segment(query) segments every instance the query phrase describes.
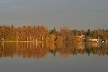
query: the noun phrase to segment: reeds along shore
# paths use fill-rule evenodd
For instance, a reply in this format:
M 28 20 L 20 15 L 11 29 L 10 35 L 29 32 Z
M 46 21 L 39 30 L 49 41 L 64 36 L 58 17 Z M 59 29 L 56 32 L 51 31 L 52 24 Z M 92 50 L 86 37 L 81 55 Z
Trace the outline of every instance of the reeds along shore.
M 44 26 L 30 26 L 14 27 L 13 25 L 9 26 L 4 25 L 0 26 L 0 41 L 9 42 L 16 42 L 14 41 L 22 42 L 20 41 L 29 42 L 27 41 L 35 42 L 40 41 L 45 42 L 43 41 L 48 42 L 55 42 L 53 41 L 60 42 L 80 42 L 85 41 L 87 42 L 93 39 L 93 40 L 97 40 L 96 39 L 100 41 L 108 41 L 108 29 L 104 30 L 104 29 L 93 30 L 87 29 L 89 30 L 79 30 L 75 29 L 73 30 L 66 27 L 61 27 L 57 32 L 57 29 L 55 27 L 51 30 L 50 30 Z

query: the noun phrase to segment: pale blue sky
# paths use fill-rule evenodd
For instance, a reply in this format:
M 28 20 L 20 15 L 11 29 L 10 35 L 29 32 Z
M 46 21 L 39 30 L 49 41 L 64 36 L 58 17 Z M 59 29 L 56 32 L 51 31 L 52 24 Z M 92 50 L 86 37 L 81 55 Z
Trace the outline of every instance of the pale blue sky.
M 3 25 L 3 24 L 8 25 L 20 26 L 27 25 L 43 25 L 50 29 L 52 29 L 54 27 L 58 28 L 61 27 L 66 26 L 70 28 L 71 29 L 89 29 L 96 29 L 100 28 L 103 29 L 107 29 L 108 27 L 108 0 L 0 0 L 0 24 Z

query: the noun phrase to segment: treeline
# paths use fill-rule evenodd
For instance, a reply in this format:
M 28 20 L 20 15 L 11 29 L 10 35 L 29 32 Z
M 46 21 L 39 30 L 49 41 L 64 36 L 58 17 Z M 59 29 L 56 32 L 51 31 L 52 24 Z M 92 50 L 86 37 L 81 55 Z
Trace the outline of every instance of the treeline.
M 105 41 L 107 41 L 108 37 L 108 29 L 106 30 L 102 29 L 94 30 L 93 31 L 89 29 L 85 32 L 85 37 L 88 42 L 88 39 L 92 38 L 93 39 L 101 39 Z
M 64 40 L 65 41 L 70 40 L 71 42 L 74 36 L 73 32 L 69 29 L 65 27 L 60 29 L 60 31 L 56 31 L 56 28 L 55 28 L 52 30 L 47 30 L 49 29 L 44 26 L 25 26 L 16 28 L 12 25 L 13 26 L 8 26 L 2 25 L 4 26 L 0 26 L 0 40 L 3 41 L 45 41 L 49 42 L 56 41 L 63 41 Z
M 51 30 L 50 30 L 44 26 L 29 26 L 17 27 L 17 28 L 12 25 L 10 26 L 3 25 L 1 26 L 0 27 L 0 41 L 45 41 L 49 42 L 58 41 L 56 42 L 63 41 L 73 41 L 71 42 L 78 41 L 82 41 L 84 37 L 84 41 L 88 41 L 88 39 L 92 38 L 96 38 L 104 40 L 107 40 L 108 38 L 108 30 L 100 29 L 96 30 L 92 30 L 88 29 L 87 31 L 83 30 L 78 30 L 76 29 L 72 30 L 66 27 L 63 27 L 59 29 L 61 30 L 57 31 L 55 27 Z M 77 37 L 82 36 L 81 39 L 80 39 Z

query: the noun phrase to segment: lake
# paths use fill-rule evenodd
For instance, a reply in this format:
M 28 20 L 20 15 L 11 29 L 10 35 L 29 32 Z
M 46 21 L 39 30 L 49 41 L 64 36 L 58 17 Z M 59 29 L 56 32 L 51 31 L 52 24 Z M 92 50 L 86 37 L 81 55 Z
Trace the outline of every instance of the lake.
M 0 42 L 0 72 L 107 72 L 108 70 L 108 43 L 93 42 L 87 43 L 79 43 L 81 42 L 74 43 L 64 42 L 66 43 L 56 42 L 49 42 L 51 43 L 43 42 L 37 42 L 39 43 L 33 42 Z

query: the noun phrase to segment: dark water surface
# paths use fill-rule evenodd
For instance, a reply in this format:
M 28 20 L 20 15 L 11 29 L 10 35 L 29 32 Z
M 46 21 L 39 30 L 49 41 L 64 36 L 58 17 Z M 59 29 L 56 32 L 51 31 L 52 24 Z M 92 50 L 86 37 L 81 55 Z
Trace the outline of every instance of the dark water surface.
M 0 72 L 107 72 L 108 70 L 108 43 L 74 43 L 70 43 L 66 42 L 68 43 L 0 43 Z

